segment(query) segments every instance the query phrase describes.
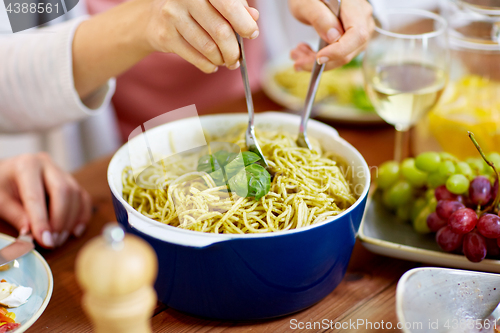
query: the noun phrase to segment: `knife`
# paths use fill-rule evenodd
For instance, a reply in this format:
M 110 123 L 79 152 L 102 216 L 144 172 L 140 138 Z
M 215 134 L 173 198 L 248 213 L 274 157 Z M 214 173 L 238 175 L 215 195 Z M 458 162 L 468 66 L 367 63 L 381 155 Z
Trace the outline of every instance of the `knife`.
M 4 265 L 12 261 L 21 257 L 30 252 L 34 249 L 34 244 L 32 236 L 28 233 L 29 234 L 24 234 L 19 236 L 14 242 L 6 246 L 0 250 L 0 266 Z

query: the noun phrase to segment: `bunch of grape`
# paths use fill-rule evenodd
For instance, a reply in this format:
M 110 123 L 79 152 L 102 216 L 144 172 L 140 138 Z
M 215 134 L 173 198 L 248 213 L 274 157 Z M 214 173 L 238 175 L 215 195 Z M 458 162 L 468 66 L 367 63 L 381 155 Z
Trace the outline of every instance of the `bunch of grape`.
M 500 217 L 498 213 L 498 180 L 493 169 L 482 158 L 471 158 L 465 161 L 461 161 L 451 154 L 445 153 L 427 152 L 421 154 L 414 159 L 409 157 L 400 164 L 393 161 L 386 162 L 380 166 L 377 181 L 378 188 L 382 193 L 382 202 L 402 220 L 411 220 L 415 230 L 421 233 L 436 232 L 436 241 L 445 252 L 463 252 L 470 261 L 478 262 L 484 259 L 488 253 L 491 256 L 500 256 Z M 500 154 L 495 152 L 488 155 L 487 159 L 500 168 Z

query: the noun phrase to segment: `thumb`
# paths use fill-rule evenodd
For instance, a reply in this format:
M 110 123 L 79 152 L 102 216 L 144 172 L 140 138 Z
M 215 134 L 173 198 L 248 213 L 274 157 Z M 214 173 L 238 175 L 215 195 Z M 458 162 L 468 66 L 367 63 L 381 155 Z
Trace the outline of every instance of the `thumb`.
M 344 32 L 342 25 L 338 18 L 334 14 L 326 4 L 319 0 L 308 0 L 307 5 L 302 2 L 304 0 L 301 0 L 300 9 L 297 0 L 291 9 L 297 19 L 303 23 L 313 26 L 322 39 L 331 44 L 337 41 L 341 37 Z
M 29 229 L 29 219 L 27 214 L 21 204 L 16 200 L 8 194 L 4 192 L 0 192 L 0 219 L 3 219 L 17 229 L 18 231 L 26 233 Z

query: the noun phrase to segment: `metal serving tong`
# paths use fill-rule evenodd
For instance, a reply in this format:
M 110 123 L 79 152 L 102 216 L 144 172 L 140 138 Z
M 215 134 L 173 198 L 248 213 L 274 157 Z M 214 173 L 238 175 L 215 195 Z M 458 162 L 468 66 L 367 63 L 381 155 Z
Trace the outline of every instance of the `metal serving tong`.
M 252 152 L 253 152 L 261 157 L 260 164 L 264 167 L 270 172 L 268 164 L 259 146 L 255 136 L 254 123 L 254 108 L 251 90 L 248 75 L 243 43 L 243 39 L 240 35 L 236 33 L 237 40 L 240 48 L 240 68 L 245 90 L 245 94 L 247 106 L 249 117 L 249 122 L 245 136 L 247 149 Z
M 312 147 L 308 139 L 307 134 L 307 123 L 310 117 L 312 109 L 322 73 L 323 73 L 326 64 L 319 65 L 316 61 L 311 74 L 311 78 L 307 94 L 303 113 L 301 119 L 299 130 L 299 135 L 296 142 L 299 147 L 303 147 L 312 150 Z M 322 0 L 332 11 L 338 18 L 340 14 L 341 0 Z M 319 51 L 329 44 L 321 38 L 319 45 L 318 51 Z

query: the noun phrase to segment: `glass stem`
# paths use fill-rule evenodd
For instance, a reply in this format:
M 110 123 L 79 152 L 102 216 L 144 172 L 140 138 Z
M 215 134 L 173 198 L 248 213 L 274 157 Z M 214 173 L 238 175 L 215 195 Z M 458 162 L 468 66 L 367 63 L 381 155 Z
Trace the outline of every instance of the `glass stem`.
M 406 149 L 407 149 L 406 139 L 406 135 L 408 131 L 408 128 L 398 128 L 398 126 L 396 126 L 395 140 L 394 159 L 397 162 L 402 162 L 402 160 L 406 157 L 407 153 Z

